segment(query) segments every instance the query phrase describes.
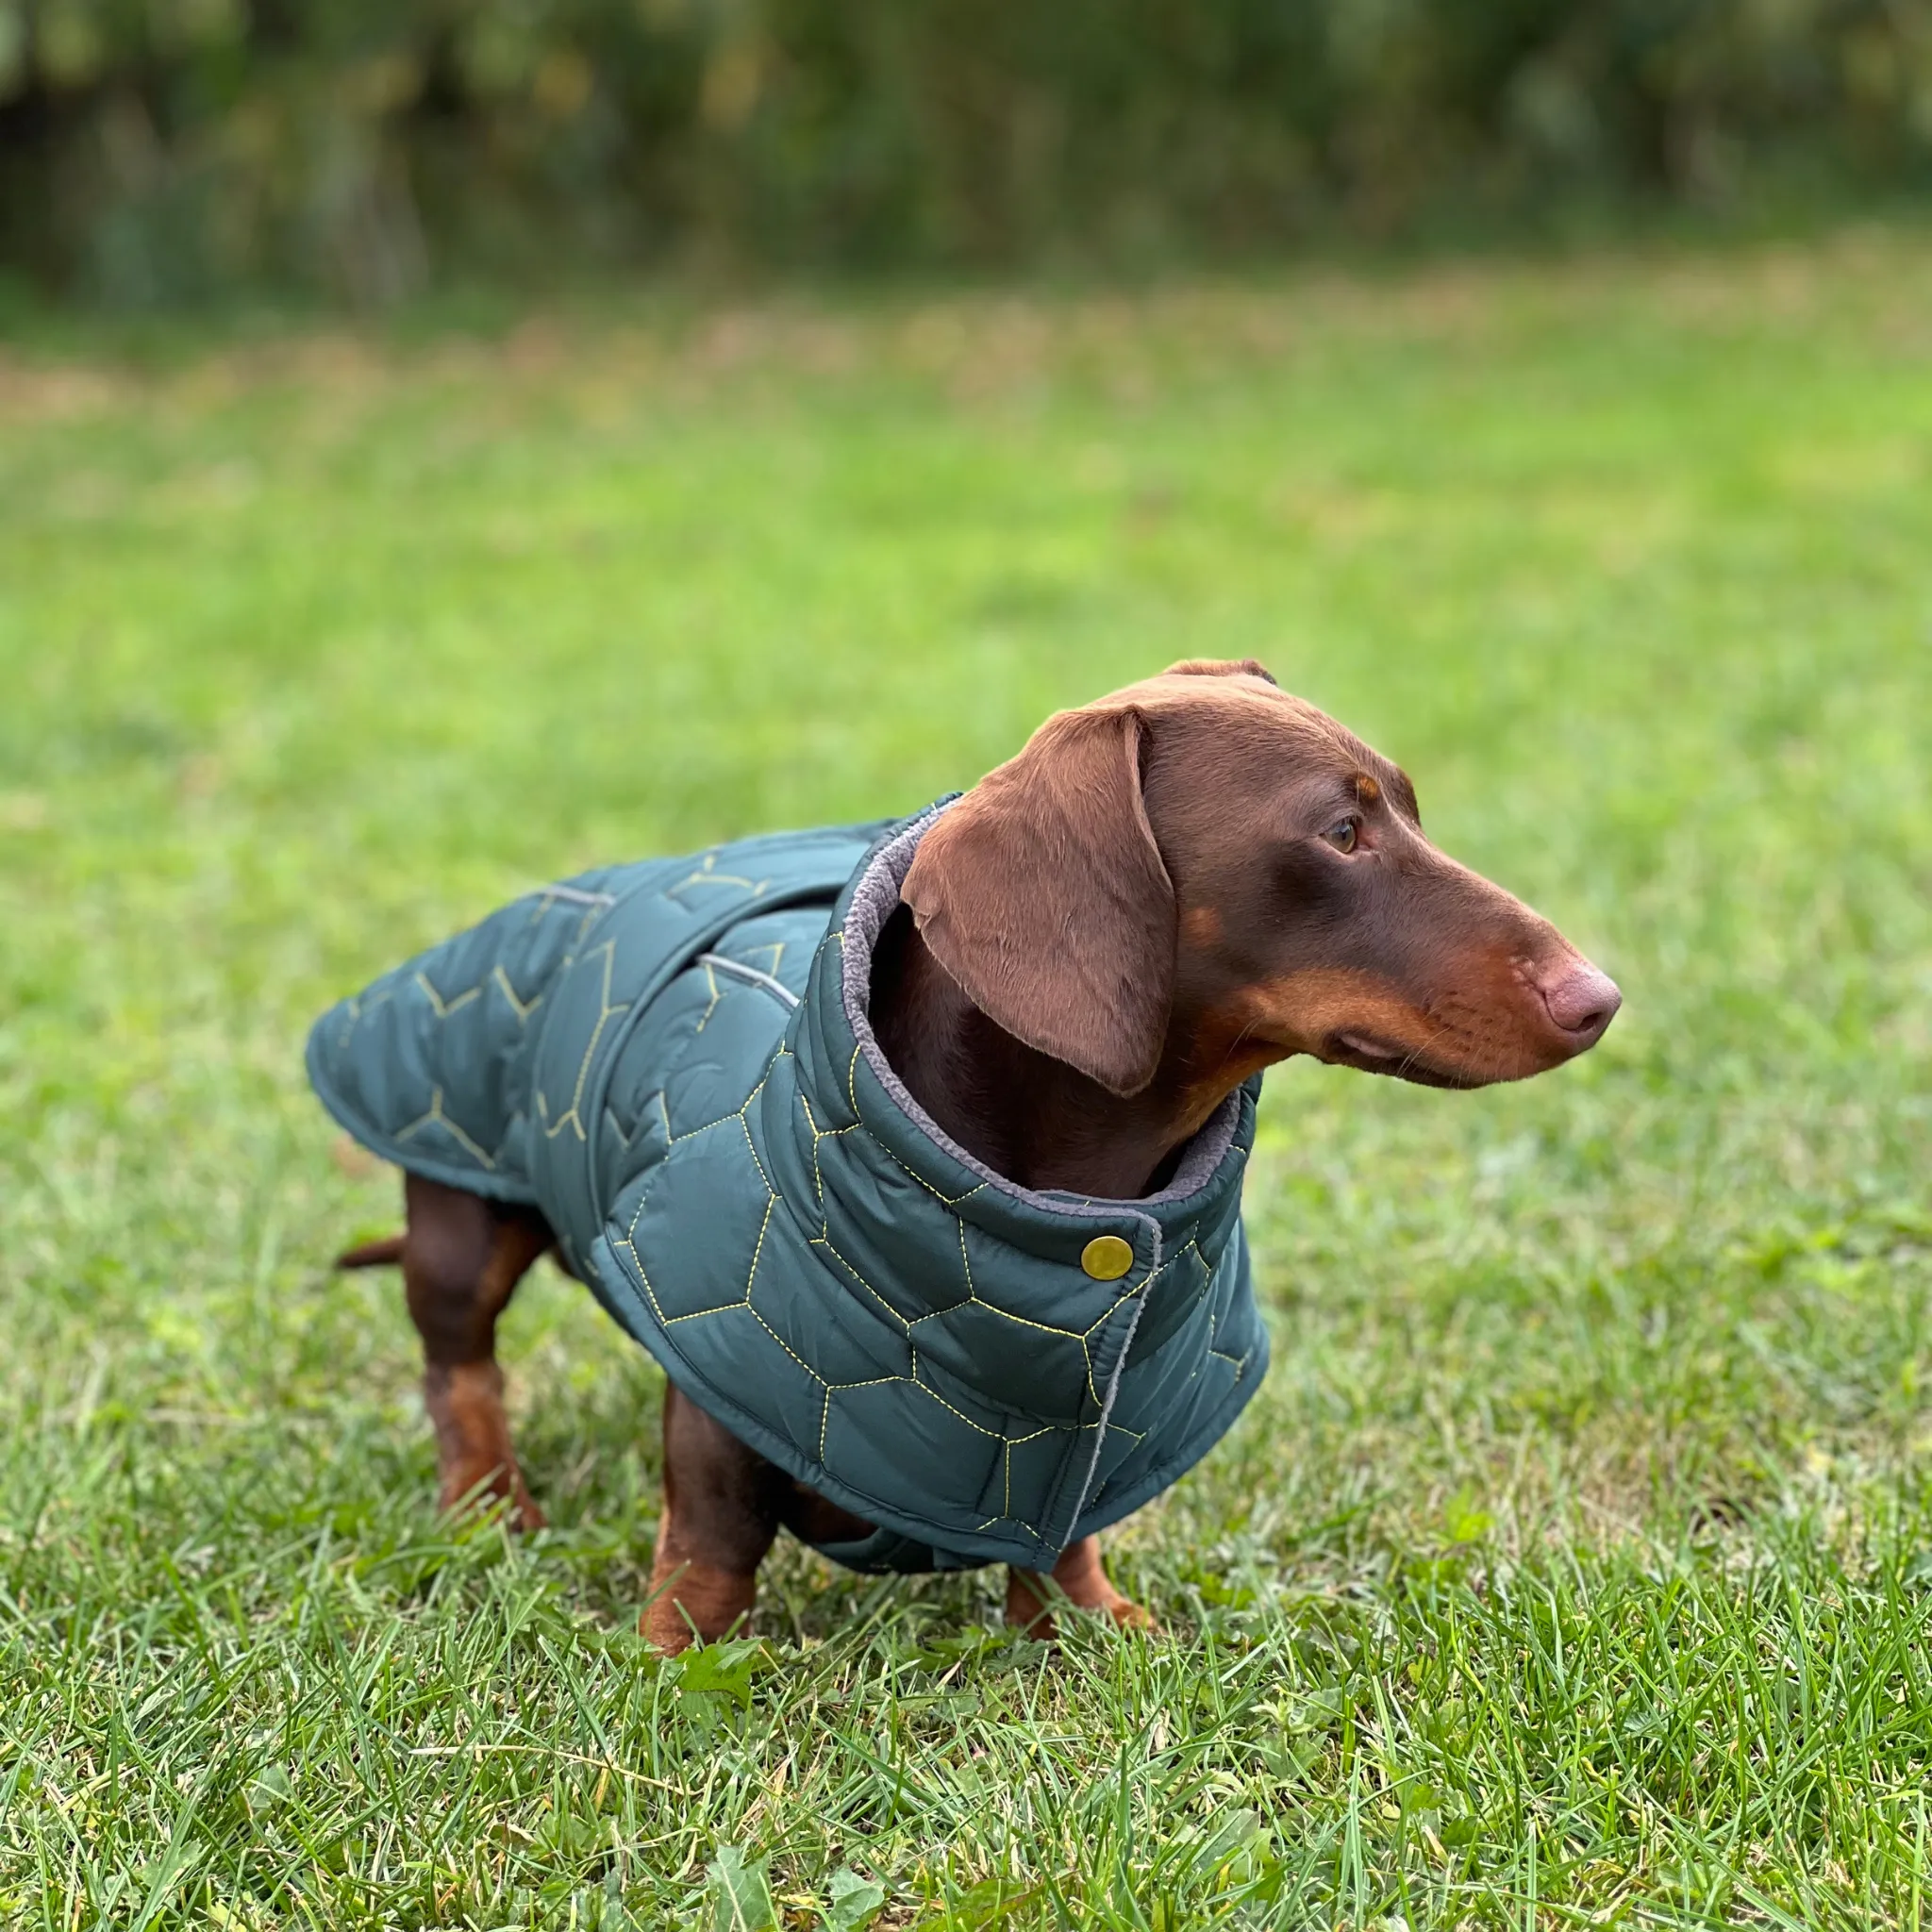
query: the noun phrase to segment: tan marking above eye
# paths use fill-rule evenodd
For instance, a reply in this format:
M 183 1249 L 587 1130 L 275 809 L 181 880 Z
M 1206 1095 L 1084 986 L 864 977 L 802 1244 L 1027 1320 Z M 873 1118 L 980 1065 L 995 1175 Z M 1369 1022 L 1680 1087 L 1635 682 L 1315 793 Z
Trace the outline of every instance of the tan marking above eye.
M 1367 773 L 1358 773 L 1356 777 L 1356 793 L 1358 802 L 1365 807 L 1374 806 L 1381 799 L 1381 790 L 1376 780 Z

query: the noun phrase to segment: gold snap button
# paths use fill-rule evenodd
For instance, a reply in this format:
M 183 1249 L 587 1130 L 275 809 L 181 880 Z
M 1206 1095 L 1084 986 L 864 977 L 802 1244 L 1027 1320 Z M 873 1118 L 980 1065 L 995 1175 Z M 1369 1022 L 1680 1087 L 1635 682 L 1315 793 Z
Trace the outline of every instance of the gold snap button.
M 1098 1281 L 1114 1281 L 1124 1275 L 1133 1265 L 1134 1252 L 1129 1242 L 1117 1235 L 1106 1234 L 1095 1238 L 1084 1247 L 1081 1257 L 1081 1266 L 1086 1274 Z

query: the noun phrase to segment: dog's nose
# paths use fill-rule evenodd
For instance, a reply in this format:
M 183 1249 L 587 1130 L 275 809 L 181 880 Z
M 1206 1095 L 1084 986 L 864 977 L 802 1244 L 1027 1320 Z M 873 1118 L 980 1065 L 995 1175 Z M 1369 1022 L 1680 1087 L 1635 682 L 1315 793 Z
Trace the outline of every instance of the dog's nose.
M 1585 959 L 1572 958 L 1537 984 L 1552 1022 L 1582 1050 L 1599 1040 L 1621 1007 L 1621 991 L 1608 976 Z

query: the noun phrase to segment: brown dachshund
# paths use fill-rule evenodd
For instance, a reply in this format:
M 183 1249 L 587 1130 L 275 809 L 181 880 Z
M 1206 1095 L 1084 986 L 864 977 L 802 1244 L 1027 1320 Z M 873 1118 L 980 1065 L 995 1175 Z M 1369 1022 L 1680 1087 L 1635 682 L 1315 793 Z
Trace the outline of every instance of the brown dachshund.
M 1278 690 L 1258 664 L 1191 663 L 1046 722 L 1023 750 L 941 816 L 919 848 L 874 956 L 870 1014 L 885 1058 L 936 1124 L 988 1168 L 1024 1187 L 1125 1201 L 1164 1186 L 1182 1149 L 1241 1081 L 1294 1054 L 1436 1087 L 1471 1088 L 1546 1072 L 1595 1044 L 1620 1007 L 1619 990 L 1546 921 L 1428 842 L 1407 775 L 1316 708 Z M 501 1497 L 518 1524 L 541 1524 L 512 1455 L 493 1343 L 495 1324 L 525 1271 L 553 1244 L 541 1216 L 409 1175 L 407 1233 L 342 1256 L 348 1268 L 399 1260 L 424 1350 L 446 1507 L 478 1492 Z M 746 1447 L 674 1387 L 664 1407 L 665 1505 L 645 1631 L 667 1651 L 723 1635 L 751 1612 L 758 1567 L 782 1525 L 824 1540 L 870 1528 Z M 1053 1593 L 1133 1625 L 1149 1620 L 1109 1584 L 1091 1535 L 1069 1544 L 1050 1575 L 1010 1573 L 1008 1620 L 1045 1630 Z

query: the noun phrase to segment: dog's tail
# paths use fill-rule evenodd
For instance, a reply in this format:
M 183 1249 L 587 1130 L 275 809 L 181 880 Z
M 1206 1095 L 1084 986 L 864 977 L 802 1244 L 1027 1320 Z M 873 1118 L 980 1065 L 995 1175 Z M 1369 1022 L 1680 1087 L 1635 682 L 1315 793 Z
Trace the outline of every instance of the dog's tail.
M 344 1271 L 398 1264 L 402 1259 L 407 1235 L 399 1233 L 391 1236 L 363 1243 L 345 1251 L 337 1257 L 333 1266 L 338 1270 Z

